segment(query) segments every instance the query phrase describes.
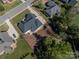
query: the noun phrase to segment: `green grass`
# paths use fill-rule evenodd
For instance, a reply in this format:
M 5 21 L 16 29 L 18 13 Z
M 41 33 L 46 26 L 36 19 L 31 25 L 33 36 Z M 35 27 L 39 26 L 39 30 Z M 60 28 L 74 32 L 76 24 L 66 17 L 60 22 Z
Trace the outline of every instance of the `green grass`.
M 26 9 L 26 10 L 21 13 L 13 18 L 11 21 L 11 22 L 17 31 L 21 34 L 21 32 L 17 26 L 17 23 L 24 19 L 26 14 L 30 13 L 28 12 L 30 11 Z
M 14 1 L 10 4 L 3 4 L 3 5 L 5 9 L 5 11 L 7 11 L 15 7 L 21 3 L 21 1 L 20 0 L 16 0 Z
M 0 59 L 20 59 L 20 57 L 21 57 L 25 54 L 30 53 L 23 59 L 34 59 L 31 55 L 32 50 L 31 49 L 24 39 L 23 38 L 19 38 L 18 40 L 17 38 L 17 47 L 12 54 L 4 55 L 0 56 Z
M 11 21 L 14 25 L 15 24 L 19 22 L 25 18 L 25 15 L 29 13 L 29 10 L 25 9 L 27 10 L 25 10 L 21 13 L 14 17 Z
M 65 8 L 61 7 L 61 14 L 65 14 L 66 11 Z
M 75 15 L 72 19 L 73 20 L 72 23 L 78 25 L 79 27 L 79 14 Z

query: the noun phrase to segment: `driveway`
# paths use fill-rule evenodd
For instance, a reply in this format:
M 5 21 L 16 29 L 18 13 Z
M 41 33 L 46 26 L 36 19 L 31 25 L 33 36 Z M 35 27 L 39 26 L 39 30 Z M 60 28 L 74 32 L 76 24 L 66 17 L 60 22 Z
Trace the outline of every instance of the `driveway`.
M 8 19 L 6 22 L 9 27 L 8 31 L 7 31 L 9 35 L 10 36 L 14 39 L 16 40 L 19 36 L 19 35 L 16 31 L 14 27 Z M 16 37 L 13 36 L 14 33 Z

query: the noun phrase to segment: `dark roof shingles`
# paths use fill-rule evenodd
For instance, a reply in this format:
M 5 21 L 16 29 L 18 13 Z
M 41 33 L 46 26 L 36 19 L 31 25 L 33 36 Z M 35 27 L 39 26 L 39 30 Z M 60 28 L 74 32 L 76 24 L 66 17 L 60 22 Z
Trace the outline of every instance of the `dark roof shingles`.
M 36 16 L 33 14 L 28 14 L 25 20 L 23 21 L 25 22 L 20 22 L 18 26 L 23 33 L 28 32 L 26 31 L 31 30 L 33 32 L 40 26 L 43 24 L 37 19 L 36 20 Z

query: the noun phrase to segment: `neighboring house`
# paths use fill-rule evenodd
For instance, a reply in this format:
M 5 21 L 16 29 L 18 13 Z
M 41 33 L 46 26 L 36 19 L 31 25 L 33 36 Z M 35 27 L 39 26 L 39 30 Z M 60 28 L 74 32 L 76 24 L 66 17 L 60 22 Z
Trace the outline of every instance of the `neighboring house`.
M 10 3 L 14 0 L 2 0 L 4 4 L 5 3 Z
M 15 47 L 11 46 L 15 44 L 15 40 L 10 37 L 8 33 L 9 32 L 0 32 L 0 55 L 1 55 L 5 53 L 5 54 L 10 53 L 11 53 L 11 50 L 12 52 Z
M 74 6 L 75 5 L 77 1 L 75 0 L 61 0 L 62 2 L 67 4 L 71 6 Z
M 31 14 L 28 14 L 25 18 L 23 22 L 22 20 L 19 24 L 18 22 L 18 26 L 23 33 L 34 32 L 43 25 L 37 18 L 35 15 L 30 13 Z
M 13 27 L 8 20 L 4 23 L 6 24 L 2 24 L 4 25 L 0 27 L 1 28 L 3 29 L 0 29 L 0 55 L 5 54 L 3 53 L 8 54 L 12 52 L 13 52 L 13 51 L 16 47 L 16 43 L 17 43 L 16 39 L 18 38 L 18 34 L 14 28 Z M 4 30 L 5 29 L 7 30 Z
M 61 10 L 60 12 L 60 7 L 54 2 L 50 0 L 51 1 L 49 1 L 44 5 L 46 6 L 45 9 L 44 9 L 48 16 L 52 17 L 54 15 L 58 15 L 59 17 Z

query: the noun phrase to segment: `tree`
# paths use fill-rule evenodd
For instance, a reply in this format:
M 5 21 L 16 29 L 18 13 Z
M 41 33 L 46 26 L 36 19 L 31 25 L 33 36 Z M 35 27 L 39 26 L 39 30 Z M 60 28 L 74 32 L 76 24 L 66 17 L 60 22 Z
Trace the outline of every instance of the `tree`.
M 45 6 L 45 3 L 44 5 L 43 0 L 39 0 L 37 5 L 34 6 L 36 7 L 43 10 Z
M 63 41 L 57 41 L 60 39 L 57 39 L 51 36 L 52 37 L 48 37 L 39 42 L 35 48 L 35 53 L 38 59 L 66 59 L 70 58 L 68 59 L 73 58 L 74 59 L 74 58 L 70 56 L 72 51 L 71 46 L 67 41 L 67 43 Z
M 59 34 L 67 29 L 68 25 L 69 25 L 70 21 L 69 17 L 67 17 L 68 15 L 67 13 L 67 15 L 63 15 L 59 16 L 54 15 L 53 18 L 52 17 L 49 21 L 51 22 L 49 24 L 52 28 L 55 33 Z
M 74 54 L 77 59 L 78 57 L 78 53 L 77 52 L 79 49 L 79 27 L 74 24 L 75 25 L 71 25 L 67 27 L 69 28 L 66 30 L 67 37 L 67 41 L 71 43 Z
M 65 3 L 62 5 L 60 6 L 63 7 L 68 11 L 71 9 L 71 6 Z
M 68 37 L 67 38 L 70 43 L 73 43 L 74 42 L 76 49 L 79 49 L 78 46 L 79 48 L 79 27 L 74 24 L 75 25 L 72 25 L 68 26 L 68 30 L 67 28 L 66 33 Z
M 5 10 L 1 2 L 0 3 L 0 12 Z

